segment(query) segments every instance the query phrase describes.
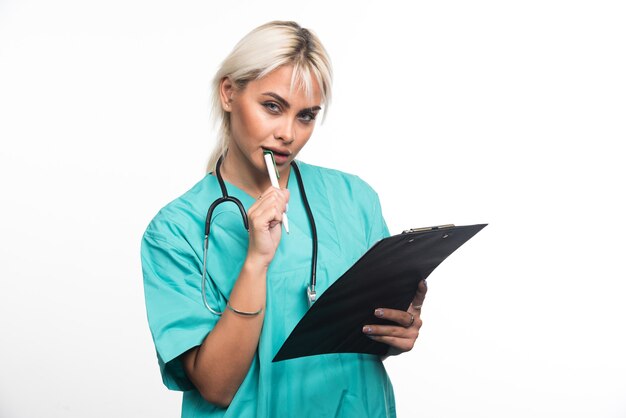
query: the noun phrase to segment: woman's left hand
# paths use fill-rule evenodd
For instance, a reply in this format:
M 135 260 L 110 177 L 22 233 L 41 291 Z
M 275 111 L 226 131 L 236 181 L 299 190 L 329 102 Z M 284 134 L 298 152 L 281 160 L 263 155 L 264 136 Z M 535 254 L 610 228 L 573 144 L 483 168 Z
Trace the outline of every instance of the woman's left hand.
M 404 311 L 393 309 L 381 308 L 377 308 L 374 313 L 376 317 L 386 319 L 397 323 L 400 325 L 365 325 L 363 328 L 363 333 L 373 340 L 387 344 L 391 347 L 386 356 L 399 354 L 412 350 L 422 325 L 421 314 L 421 307 L 424 301 L 427 290 L 427 286 L 424 279 L 419 283 L 417 292 L 408 310 Z

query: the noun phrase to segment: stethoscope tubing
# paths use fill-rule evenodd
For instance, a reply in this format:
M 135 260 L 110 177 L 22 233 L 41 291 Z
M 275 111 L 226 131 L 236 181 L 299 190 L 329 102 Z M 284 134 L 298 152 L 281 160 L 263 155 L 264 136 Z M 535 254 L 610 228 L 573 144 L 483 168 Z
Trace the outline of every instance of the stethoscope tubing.
M 203 302 L 204 306 L 214 315 L 221 316 L 223 312 L 214 309 L 209 305 L 206 297 L 207 265 L 207 261 L 208 247 L 212 215 L 216 207 L 223 203 L 230 202 L 234 203 L 240 211 L 245 229 L 249 232 L 249 221 L 244 207 L 240 200 L 235 197 L 229 195 L 220 170 L 222 159 L 221 157 L 216 164 L 215 173 L 223 196 L 215 200 L 208 209 L 205 224 L 205 231 L 203 247 L 203 260 L 201 289 Z M 312 250 L 311 273 L 310 283 L 307 292 L 310 306 L 315 301 L 316 297 L 316 290 L 315 292 L 316 280 L 317 254 L 318 248 L 317 232 L 313 215 L 305 191 L 300 171 L 295 161 L 291 161 L 291 166 L 294 170 L 302 199 L 309 222 L 312 236 Z

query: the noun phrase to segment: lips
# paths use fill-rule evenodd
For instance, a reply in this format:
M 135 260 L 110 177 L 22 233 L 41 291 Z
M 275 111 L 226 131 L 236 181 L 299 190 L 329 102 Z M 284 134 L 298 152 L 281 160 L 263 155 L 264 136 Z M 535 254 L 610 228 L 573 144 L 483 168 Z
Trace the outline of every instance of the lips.
M 276 164 L 279 165 L 286 163 L 291 155 L 291 151 L 282 149 L 274 148 L 265 148 L 265 147 L 262 149 L 272 151 Z

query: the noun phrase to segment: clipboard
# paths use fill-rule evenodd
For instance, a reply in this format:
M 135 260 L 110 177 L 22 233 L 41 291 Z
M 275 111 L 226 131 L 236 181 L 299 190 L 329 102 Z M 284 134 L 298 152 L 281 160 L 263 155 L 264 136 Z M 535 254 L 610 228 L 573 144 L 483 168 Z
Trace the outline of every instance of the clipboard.
M 373 316 L 373 310 L 380 307 L 404 310 L 408 308 L 417 290 L 419 281 L 427 278 L 434 269 L 457 249 L 488 224 L 478 224 L 465 226 L 446 225 L 434 227 L 412 229 L 380 240 L 373 246 L 320 296 L 296 326 L 275 356 L 273 362 L 315 355 L 333 353 L 359 353 L 384 355 L 390 347 L 367 337 L 360 331 L 365 324 L 398 324 Z

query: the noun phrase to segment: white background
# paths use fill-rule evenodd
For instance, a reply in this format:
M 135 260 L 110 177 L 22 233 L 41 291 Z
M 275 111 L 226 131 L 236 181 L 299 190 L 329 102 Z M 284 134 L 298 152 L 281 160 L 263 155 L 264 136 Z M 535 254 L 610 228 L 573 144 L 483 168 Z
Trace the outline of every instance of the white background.
M 490 223 L 430 276 L 422 333 L 414 350 L 386 363 L 395 386 L 399 417 L 626 417 L 626 299 L 624 168 L 626 97 L 626 13 L 622 1 L 491 1 L 383 2 L 233 2 L 218 6 L 206 1 L 72 1 L 0 0 L 0 417 L 172 417 L 180 414 L 180 395 L 162 387 L 145 313 L 139 255 L 140 235 L 159 208 L 188 189 L 203 175 L 213 136 L 208 118 L 209 82 L 220 61 L 247 31 L 272 19 L 293 19 L 317 32 L 331 54 L 336 71 L 334 101 L 327 117 L 301 155 L 304 161 L 359 174 L 378 191 L 391 233 L 410 227 L 447 223 Z

